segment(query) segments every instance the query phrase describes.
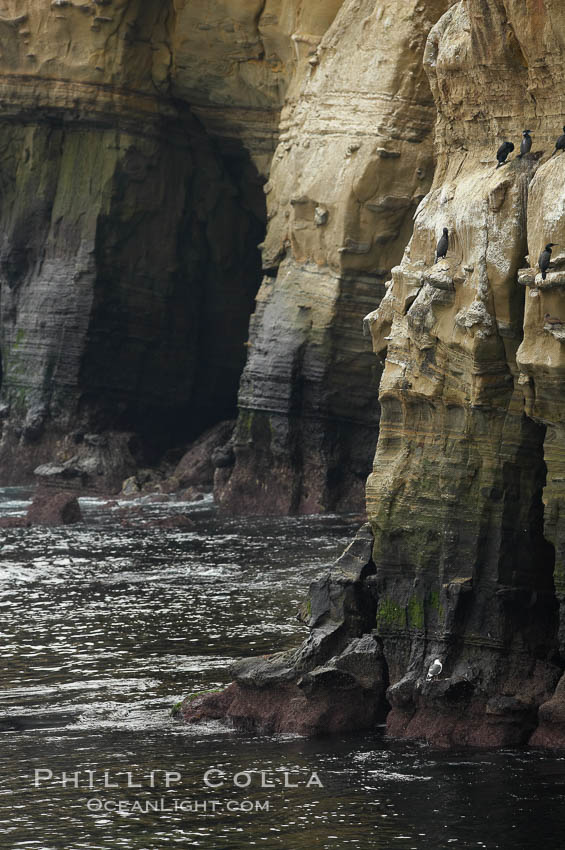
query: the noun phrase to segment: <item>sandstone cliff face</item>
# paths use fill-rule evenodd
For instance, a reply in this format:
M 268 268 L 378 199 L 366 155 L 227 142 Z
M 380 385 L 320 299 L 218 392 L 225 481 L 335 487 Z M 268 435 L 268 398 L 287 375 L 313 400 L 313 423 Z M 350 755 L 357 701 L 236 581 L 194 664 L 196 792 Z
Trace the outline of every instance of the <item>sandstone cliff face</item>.
M 5 293 L 0 320 L 3 358 L 1 472 L 3 482 L 21 480 L 43 461 L 96 465 L 96 458 L 83 451 L 82 435 L 111 432 L 140 435 L 161 447 L 193 436 L 206 425 L 231 413 L 246 351 L 250 354 L 240 393 L 241 414 L 235 438 L 235 471 L 220 474 L 216 494 L 226 510 L 284 512 L 361 508 L 378 426 L 376 391 L 380 370 L 361 337 L 360 318 L 382 298 L 384 281 L 409 237 L 412 213 L 428 187 L 432 176 L 431 132 L 435 111 L 420 61 L 427 32 L 446 7 L 446 0 L 375 7 L 372 2 L 328 0 L 311 5 L 289 0 L 201 2 L 93 2 L 17 0 L 6 4 L 0 24 L 0 87 L 2 91 L 6 186 L 0 266 Z M 246 347 L 247 321 L 258 280 L 257 245 L 262 239 L 267 198 L 269 226 L 263 249 L 264 280 Z M 135 458 L 127 450 L 111 481 L 105 473 L 89 482 L 109 486 L 133 469 Z
M 23 480 L 41 461 L 72 462 L 84 433 L 117 432 L 109 441 L 122 446 L 121 433 L 137 433 L 156 452 L 174 441 L 190 439 L 207 425 L 233 413 L 238 382 L 245 358 L 248 319 L 259 281 L 258 243 L 263 239 L 266 213 L 262 186 L 275 150 L 281 107 L 343 1 L 302 4 L 292 0 L 227 0 L 214 4 L 176 0 L 84 0 L 6 0 L 0 18 L 0 77 L 3 193 L 0 268 L 3 293 L 1 318 L 3 435 L 0 447 L 0 478 L 4 483 Z M 89 486 L 112 486 L 136 464 L 127 448 L 113 475 L 90 476 Z M 97 465 L 89 454 L 76 462 Z
M 519 285 L 518 270 L 534 262 L 546 241 L 558 242 L 563 161 L 547 161 L 562 124 L 555 80 L 561 74 L 563 13 L 545 3 L 526 17 L 521 4 L 468 0 L 454 4 L 431 32 L 424 59 L 438 109 L 436 140 L 438 162 L 432 188 L 416 213 L 413 236 L 377 313 L 370 317 L 375 349 L 387 358 L 380 391 L 382 409 L 380 438 L 367 492 L 369 517 L 374 530 L 379 596 L 377 621 L 391 675 L 389 729 L 395 734 L 422 736 L 441 743 L 505 743 L 525 741 L 536 725 L 537 708 L 552 694 L 561 671 L 558 653 L 558 603 L 552 574 L 560 574 L 559 531 L 559 463 L 554 449 L 560 420 L 556 389 L 561 362 L 559 335 L 543 325 L 544 312 L 560 315 L 559 290 Z M 502 139 L 519 140 L 524 127 L 535 137 L 532 153 L 497 170 L 494 155 Z M 435 244 L 445 225 L 451 233 L 447 259 L 433 266 Z M 423 675 L 435 657 L 443 661 L 442 677 L 426 683 Z M 520 272 L 521 283 L 534 283 L 534 270 Z
M 291 0 L 221 0 L 212 4 L 203 0 L 174 0 L 174 20 L 169 43 L 172 56 L 170 71 L 173 94 L 191 104 L 195 112 L 226 152 L 245 146 L 261 174 L 268 175 L 279 132 L 280 111 L 286 97 L 292 98 L 294 89 L 300 81 L 308 60 L 342 4 L 344 0 L 318 0 L 315 4 Z
M 390 268 L 400 258 L 412 228 L 412 214 L 427 191 L 433 171 L 432 136 L 435 108 L 421 62 L 427 32 L 449 4 L 440 0 L 424 4 L 402 0 L 381 5 L 368 0 L 347 0 L 313 54 L 299 92 L 282 111 L 280 137 L 267 185 L 268 230 L 263 249 L 264 278 L 250 326 L 248 359 L 239 390 L 240 415 L 234 438 L 235 465 L 230 477 L 222 470 L 215 493 L 223 508 L 231 512 L 311 512 L 359 508 L 376 441 L 379 413 L 376 396 L 380 370 L 360 334 L 362 316 L 379 303 Z
M 113 431 L 139 434 L 151 450 L 196 435 L 205 425 L 231 414 L 245 354 L 248 320 L 259 278 L 259 257 L 256 246 L 264 234 L 264 198 L 254 161 L 264 165 L 270 134 L 247 151 L 241 132 L 225 130 L 231 141 L 225 152 L 195 116 L 185 98 L 200 84 L 195 68 L 182 65 L 189 32 L 198 38 L 202 57 L 213 50 L 203 28 L 195 27 L 183 3 L 113 0 L 94 2 L 14 0 L 4 4 L 0 21 L 0 116 L 2 195 L 0 254 L 2 378 L 0 472 L 2 483 L 25 480 L 40 461 L 71 461 L 86 434 Z M 262 103 L 253 85 L 242 86 L 246 68 L 258 63 L 265 69 L 275 65 L 273 44 L 266 60 L 257 59 L 259 3 L 227 3 L 221 9 L 221 31 L 225 35 L 223 68 L 208 66 L 210 83 L 200 96 L 201 103 L 229 99 L 273 125 L 296 60 L 289 57 L 286 70 L 274 68 Z M 129 473 L 135 460 L 119 435 L 109 441 L 125 448 L 110 480 L 102 467 L 90 476 L 90 485 L 115 486 L 121 474 Z M 81 459 L 96 466 L 95 457 Z
M 163 444 L 191 435 L 232 410 L 259 268 L 255 244 L 261 241 L 264 276 L 251 322 L 233 446 L 234 465 L 217 473 L 217 495 L 226 511 L 299 512 L 359 507 L 379 424 L 378 365 L 360 336 L 361 318 L 366 312 L 376 353 L 387 360 L 380 385 L 380 437 L 366 494 L 374 539 L 374 576 L 355 578 L 361 608 L 349 638 L 368 642 L 354 652 L 379 664 L 379 676 L 360 692 L 360 710 L 373 719 L 389 679 L 390 731 L 446 743 L 512 743 L 525 741 L 539 722 L 534 743 L 565 744 L 565 683 L 560 681 L 565 630 L 565 557 L 562 383 L 565 371 L 562 291 L 565 279 L 563 159 L 549 157 L 565 116 L 562 90 L 565 13 L 556 2 L 505 0 L 331 0 L 309 5 L 290 0 L 226 0 L 213 6 L 199 2 L 5 0 L 0 17 L 0 168 L 3 204 L 0 213 L 1 481 L 19 480 L 44 460 L 68 461 L 76 453 L 91 484 L 135 465 L 135 433 Z M 505 137 L 517 143 L 525 126 L 534 136 L 533 153 L 495 170 L 495 150 Z M 321 667 L 322 690 L 350 659 L 309 656 L 307 674 Z M 536 276 L 535 259 L 546 242 L 560 242 L 547 281 Z M 451 232 L 447 259 L 433 265 L 434 246 L 443 226 Z M 442 658 L 442 676 L 425 680 L 432 659 Z M 374 635 L 366 616 L 365 596 L 375 604 Z
M 283 672 L 278 658 L 239 666 L 226 710 L 240 723 L 243 704 L 247 719 L 261 725 L 267 693 L 286 680 L 307 694 L 311 676 L 325 677 L 345 652 L 342 644 L 328 660 L 324 629 L 335 620 L 320 618 L 320 586 L 328 587 L 329 611 L 340 612 L 340 633 L 359 628 L 349 645 L 369 637 L 379 648 L 380 686 L 388 680 L 388 730 L 392 735 L 422 738 L 442 746 L 522 744 L 565 747 L 564 611 L 565 575 L 563 404 L 565 321 L 565 159 L 551 155 L 565 115 L 562 90 L 565 13 L 555 2 L 527 4 L 494 0 L 460 0 L 448 6 L 428 35 L 423 61 L 437 110 L 434 183 L 415 211 L 412 237 L 386 285 L 381 305 L 366 317 L 375 352 L 386 361 L 379 391 L 381 410 L 379 439 L 367 490 L 367 509 L 374 539 L 372 568 L 358 578 L 357 604 L 340 607 L 342 583 L 336 568 L 310 587 L 311 635 Z M 279 198 L 273 180 L 274 217 L 265 244 L 273 265 L 285 249 L 276 285 L 290 277 L 299 257 L 313 264 L 322 256 L 313 225 L 320 199 L 316 191 L 298 194 L 276 241 Z M 545 282 L 536 268 L 538 254 L 547 242 L 559 243 Z M 514 141 L 517 149 L 506 166 L 496 169 L 495 151 L 505 138 Z M 435 245 L 445 226 L 450 234 L 448 257 L 434 264 Z M 339 719 L 351 728 L 372 720 L 354 707 L 344 719 L 340 697 Z M 520 136 L 527 127 L 535 140 L 530 154 L 518 158 Z M 267 281 L 262 288 L 265 315 L 278 293 Z M 293 722 L 281 698 L 277 729 Z M 326 228 L 348 207 L 342 198 L 325 221 Z M 374 619 L 359 616 L 372 599 L 376 603 Z M 326 165 L 327 156 L 307 175 L 313 182 Z M 287 161 L 292 161 L 297 138 L 288 137 Z M 435 659 L 442 661 L 440 674 L 426 675 Z M 360 236 L 344 229 L 340 245 L 345 248 L 345 231 L 359 245 Z M 370 255 L 376 229 L 363 242 Z M 348 208 L 347 226 L 360 222 Z M 370 191 L 369 170 L 359 185 Z M 334 180 L 332 192 L 351 184 Z M 396 173 L 395 188 L 408 176 Z M 252 354 L 245 375 L 251 380 Z M 307 655 L 306 676 L 300 662 Z

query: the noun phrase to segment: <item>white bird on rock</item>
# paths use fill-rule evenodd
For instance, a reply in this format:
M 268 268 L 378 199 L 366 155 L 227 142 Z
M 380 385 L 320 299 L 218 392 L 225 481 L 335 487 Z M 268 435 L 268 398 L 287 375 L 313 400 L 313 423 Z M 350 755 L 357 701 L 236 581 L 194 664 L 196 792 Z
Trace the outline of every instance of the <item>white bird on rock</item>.
M 431 664 L 428 670 L 426 681 L 430 681 L 433 678 L 439 676 L 442 671 L 443 665 L 439 659 L 435 659 Z

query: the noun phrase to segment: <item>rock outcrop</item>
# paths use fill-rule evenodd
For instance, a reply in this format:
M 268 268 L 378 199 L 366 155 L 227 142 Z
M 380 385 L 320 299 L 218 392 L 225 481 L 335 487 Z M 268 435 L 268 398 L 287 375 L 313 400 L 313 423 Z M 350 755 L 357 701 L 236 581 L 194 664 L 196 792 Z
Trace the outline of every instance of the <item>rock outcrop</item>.
M 249 728 L 266 732 L 289 731 L 305 735 L 333 733 L 370 728 L 383 719 L 386 712 L 385 694 L 388 678 L 381 642 L 374 632 L 376 601 L 370 588 L 375 569 L 371 556 L 373 541 L 370 527 L 366 525 L 330 570 L 312 583 L 308 600 L 302 613 L 303 619 L 310 629 L 310 636 L 297 650 L 259 658 L 243 659 L 233 667 L 235 682 L 220 693 L 194 695 L 183 702 L 180 712 L 186 722 L 197 722 L 203 719 L 228 718 L 237 728 Z
M 388 731 L 393 736 L 420 738 L 441 746 L 502 746 L 529 743 L 534 746 L 565 747 L 565 547 L 564 502 L 565 460 L 559 446 L 564 433 L 563 402 L 565 322 L 565 159 L 551 155 L 562 125 L 565 11 L 549 1 L 526 5 L 510 0 L 460 0 L 449 5 L 429 33 L 423 59 L 437 110 L 435 137 L 436 164 L 432 187 L 416 209 L 412 236 L 399 265 L 394 267 L 381 304 L 364 319 L 378 357 L 386 361 L 379 391 L 381 410 L 379 440 L 367 490 L 367 513 L 374 537 L 373 574 L 362 583 L 361 596 L 376 603 L 375 618 L 351 643 L 369 636 L 381 646 L 388 679 Z M 523 128 L 532 130 L 533 150 L 497 169 L 496 150 L 505 138 L 518 144 Z M 559 243 L 545 281 L 537 272 L 536 259 L 546 242 Z M 445 226 L 451 234 L 446 258 L 434 264 L 435 245 Z M 291 242 L 292 253 L 309 232 L 306 225 Z M 288 274 L 294 261 L 289 251 L 278 275 Z M 441 660 L 441 673 L 427 675 L 434 660 Z M 312 207 L 313 228 L 324 211 Z
M 369 0 L 322 0 L 312 5 L 290 0 L 199 2 L 97 2 L 11 0 L 0 23 L 0 73 L 3 194 L 0 249 L 2 381 L 1 400 L 0 480 L 6 483 L 29 479 L 36 466 L 75 466 L 72 444 L 76 434 L 133 434 L 139 450 L 126 449 L 113 473 L 90 476 L 89 485 L 107 491 L 132 463 L 151 464 L 169 445 L 183 443 L 235 411 L 236 390 L 247 351 L 248 363 L 241 385 L 233 465 L 217 474 L 216 495 L 225 511 L 279 513 L 361 509 L 378 427 L 377 388 L 380 370 L 360 332 L 360 318 L 379 303 L 390 267 L 398 261 L 410 232 L 412 212 L 429 187 L 433 169 L 431 132 L 436 113 L 421 62 L 426 35 L 449 1 L 393 2 L 378 8 Z M 248 337 L 247 325 L 259 279 L 258 243 L 262 243 L 264 277 Z
M 468 0 L 454 4 L 429 35 L 424 61 L 438 109 L 436 144 L 438 160 L 432 189 L 417 211 L 412 239 L 377 312 L 368 318 L 376 351 L 387 359 L 380 388 L 381 427 L 374 468 L 367 487 L 368 513 L 374 533 L 379 601 L 377 620 L 391 679 L 388 727 L 392 734 L 425 738 L 439 744 L 501 745 L 526 742 L 538 723 L 538 708 L 552 696 L 562 668 L 558 635 L 559 598 L 554 584 L 555 532 L 551 528 L 551 430 L 560 418 L 542 399 L 545 387 L 556 383 L 549 351 L 556 352 L 561 344 L 543 324 L 543 312 L 558 310 L 556 289 L 528 290 L 517 281 L 529 253 L 531 267 L 546 241 L 559 242 L 559 192 L 548 198 L 550 173 L 561 186 L 564 163 L 548 162 L 561 121 L 555 121 L 555 76 L 561 74 L 562 49 L 550 35 L 563 25 L 563 12 L 545 9 L 526 19 L 520 4 Z M 495 151 L 502 139 L 518 139 L 526 126 L 535 138 L 532 153 L 496 169 Z M 444 225 L 451 233 L 447 258 L 433 266 L 434 245 Z M 442 675 L 426 683 L 425 673 L 432 658 L 443 660 Z M 541 214 L 541 198 L 546 197 L 547 219 Z M 519 277 L 536 281 L 534 270 Z M 546 709 L 547 723 L 557 713 Z
M 202 435 L 189 448 L 177 464 L 173 473 L 173 477 L 178 483 L 175 489 L 193 486 L 206 486 L 212 489 L 215 469 L 231 464 L 231 445 L 230 441 L 235 423 L 232 419 L 216 425 Z
M 565 460 L 559 446 L 565 430 L 561 388 L 565 373 L 565 159 L 551 155 L 565 115 L 563 87 L 565 12 L 552 0 L 525 4 L 514 0 L 322 0 L 314 5 L 285 0 L 194 2 L 7 0 L 0 17 L 0 285 L 1 398 L 0 483 L 38 477 L 51 487 L 115 489 L 140 466 L 233 414 L 240 371 L 239 418 L 229 444 L 214 454 L 216 496 L 225 511 L 293 513 L 359 508 L 372 455 L 366 505 L 374 539 L 373 554 L 349 575 L 343 564 L 311 588 L 310 638 L 296 653 L 241 664 L 229 694 L 214 698 L 216 711 L 263 728 L 313 732 L 372 724 L 382 713 L 388 683 L 389 731 L 446 745 L 532 743 L 565 747 Z M 525 126 L 533 132 L 533 151 L 496 169 L 495 151 L 504 138 L 517 143 Z M 536 257 L 548 241 L 559 243 L 545 280 L 536 273 Z M 444 226 L 451 236 L 446 258 L 434 264 L 434 247 Z M 363 315 L 377 355 L 376 360 L 360 333 Z M 194 718 L 208 709 L 199 697 L 184 714 Z M 432 660 L 441 659 L 442 674 L 427 679 Z M 262 270 L 263 276 L 248 334 L 247 325 Z
M 54 491 L 50 489 L 40 490 L 35 494 L 32 502 L 28 509 L 25 520 L 25 525 L 40 525 L 53 526 L 73 524 L 82 521 L 82 514 L 78 500 L 75 496 L 64 491 Z
M 263 249 L 264 276 L 250 325 L 248 358 L 239 390 L 239 417 L 234 437 L 235 464 L 230 476 L 224 473 L 216 484 L 216 497 L 225 511 L 248 513 L 303 513 L 360 508 L 378 431 L 379 410 L 376 397 L 380 370 L 361 335 L 361 318 L 379 304 L 391 266 L 399 260 L 412 228 L 412 214 L 429 188 L 433 171 L 432 132 L 436 111 L 421 61 L 427 34 L 449 3 L 394 0 L 383 5 L 369 0 L 346 0 L 335 20 L 310 57 L 309 68 L 296 95 L 282 111 L 279 142 L 266 188 L 269 225 Z
M 65 441 L 75 433 L 136 432 L 148 462 L 173 443 L 187 442 L 210 424 L 234 413 L 237 387 L 244 360 L 248 321 L 259 280 L 259 256 L 256 247 L 264 235 L 265 201 L 256 164 L 264 167 L 287 83 L 297 62 L 289 56 L 284 73 L 276 62 L 276 38 L 260 61 L 258 21 L 265 3 L 218 3 L 220 21 L 206 22 L 209 5 L 144 0 L 96 2 L 8 0 L 0 18 L 0 60 L 2 209 L 0 213 L 0 331 L 2 358 L 0 480 L 4 483 L 27 481 L 38 464 L 67 462 L 69 454 Z M 221 98 L 241 111 L 225 132 L 230 144 L 222 149 L 216 107 Z M 212 31 L 224 54 L 208 66 L 209 86 L 201 87 L 197 57 L 213 54 Z M 251 114 L 271 129 L 244 137 L 230 127 L 248 128 Z M 190 93 L 199 88 L 199 107 L 210 105 L 210 121 L 191 110 Z M 111 489 L 112 483 L 103 475 L 96 480 L 101 489 Z M 271 23 L 275 21 L 281 4 L 270 4 Z M 331 19 L 336 1 L 324 4 Z M 322 11 L 314 18 L 325 27 Z M 203 15 L 196 27 L 192 15 Z

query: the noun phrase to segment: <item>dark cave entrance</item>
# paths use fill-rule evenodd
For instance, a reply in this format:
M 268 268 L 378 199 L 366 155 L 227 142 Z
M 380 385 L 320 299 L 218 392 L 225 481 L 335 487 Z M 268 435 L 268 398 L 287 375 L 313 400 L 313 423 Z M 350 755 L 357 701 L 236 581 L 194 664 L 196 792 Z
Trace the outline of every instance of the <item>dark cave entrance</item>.
M 98 219 L 96 237 L 96 277 L 88 337 L 80 375 L 81 392 L 80 417 L 93 430 L 111 429 L 134 432 L 139 438 L 139 459 L 150 466 L 171 449 L 184 447 L 208 427 L 236 416 L 239 380 L 246 360 L 248 324 L 261 278 L 261 255 L 257 246 L 265 239 L 266 205 L 263 182 L 246 150 L 231 143 L 227 151 L 209 136 L 188 112 L 179 126 L 165 128 L 159 139 L 125 139 L 116 164 L 109 211 Z

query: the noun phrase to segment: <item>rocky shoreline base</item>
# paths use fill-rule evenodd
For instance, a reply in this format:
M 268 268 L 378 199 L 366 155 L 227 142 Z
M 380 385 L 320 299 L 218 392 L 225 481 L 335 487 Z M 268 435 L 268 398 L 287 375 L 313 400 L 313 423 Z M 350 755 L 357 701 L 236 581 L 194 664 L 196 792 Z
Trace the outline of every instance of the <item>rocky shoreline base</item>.
M 413 644 L 420 644 L 418 657 L 413 650 L 411 667 L 393 681 L 388 660 L 395 650 L 378 614 L 378 575 L 372 558 L 373 538 L 370 525 L 366 523 L 331 569 L 313 581 L 300 616 L 311 632 L 296 650 L 238 661 L 232 669 L 234 681 L 223 691 L 189 695 L 180 706 L 179 717 L 190 724 L 212 719 L 229 721 L 235 728 L 270 734 L 287 732 L 310 736 L 368 730 L 386 721 L 387 734 L 395 738 L 418 739 L 441 748 L 528 746 L 565 749 L 565 681 L 557 654 L 536 658 L 534 652 L 516 654 L 511 644 L 494 646 L 489 637 L 457 640 L 454 635 L 406 634 Z M 444 659 L 441 675 L 428 676 L 429 661 L 438 654 Z

